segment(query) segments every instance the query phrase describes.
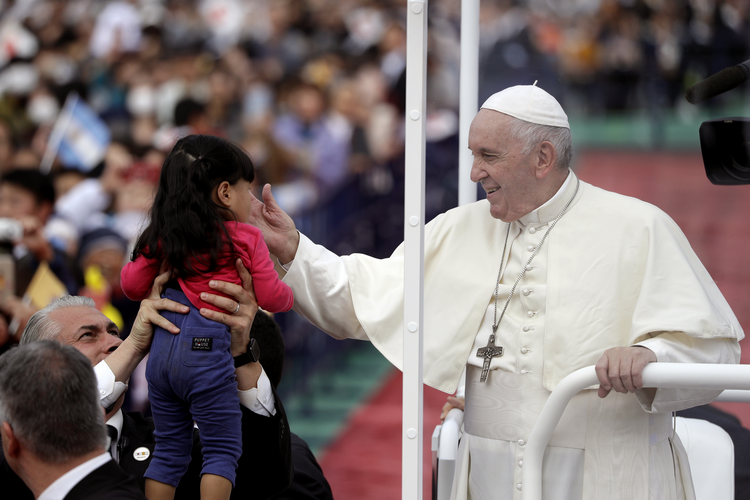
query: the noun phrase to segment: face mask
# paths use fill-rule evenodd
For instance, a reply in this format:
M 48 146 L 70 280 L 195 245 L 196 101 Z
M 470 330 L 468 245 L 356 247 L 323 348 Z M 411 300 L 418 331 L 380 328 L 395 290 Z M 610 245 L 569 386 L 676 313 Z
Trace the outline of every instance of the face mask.
M 28 103 L 26 111 L 30 119 L 37 125 L 53 122 L 58 116 L 60 109 L 57 101 L 53 96 L 43 94 L 32 98 Z
M 26 95 L 36 86 L 39 80 L 39 75 L 38 71 L 33 65 L 26 63 L 16 63 L 4 68 L 0 75 L 0 92 L 6 92 L 18 95 Z
M 131 88 L 127 96 L 127 107 L 131 114 L 135 116 L 140 116 L 152 114 L 155 110 L 155 94 L 153 89 L 149 86 L 145 85 L 135 87 Z
M 70 82 L 75 78 L 77 69 L 75 63 L 70 59 L 66 57 L 55 57 L 53 65 L 49 68 L 49 74 L 47 76 L 53 80 L 57 85 L 64 85 Z

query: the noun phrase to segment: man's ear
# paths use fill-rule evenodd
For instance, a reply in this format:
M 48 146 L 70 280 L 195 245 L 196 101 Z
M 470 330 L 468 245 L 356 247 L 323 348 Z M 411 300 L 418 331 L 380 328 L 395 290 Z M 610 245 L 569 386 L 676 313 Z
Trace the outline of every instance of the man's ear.
M 216 202 L 222 207 L 229 208 L 231 204 L 231 200 L 232 194 L 231 186 L 228 181 L 222 181 L 215 189 Z
M 538 146 L 537 154 L 536 177 L 540 179 L 544 178 L 552 171 L 556 168 L 556 162 L 557 156 L 556 151 L 552 143 L 548 141 L 544 141 Z
M 2 438 L 4 452 L 7 457 L 14 459 L 18 458 L 20 450 L 20 444 L 14 433 L 12 428 L 8 422 L 4 421 L 0 427 L 0 435 Z

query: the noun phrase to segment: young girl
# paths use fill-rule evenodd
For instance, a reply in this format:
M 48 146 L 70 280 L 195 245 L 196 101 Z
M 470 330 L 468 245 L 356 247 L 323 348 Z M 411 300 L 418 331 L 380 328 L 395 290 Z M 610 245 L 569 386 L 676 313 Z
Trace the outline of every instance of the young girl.
M 278 279 L 260 230 L 246 223 L 251 211 L 250 184 L 254 177 L 253 163 L 244 151 L 227 141 L 214 136 L 192 135 L 178 141 L 164 163 L 148 226 L 139 237 L 130 262 L 123 268 L 121 279 L 123 291 L 132 301 L 146 298 L 162 263 L 166 263 L 176 279 L 162 296 L 192 307 L 187 315 L 164 312 L 164 316 L 181 330 L 177 335 L 156 327 L 146 372 L 155 427 L 156 444 L 153 458 L 146 473 L 146 494 L 149 499 L 173 498 L 175 490 L 190 461 L 194 420 L 199 429 L 204 459 L 201 480 L 202 499 L 229 499 L 241 450 L 241 412 L 230 347 L 231 335 L 226 326 L 202 317 L 199 308 L 220 309 L 201 300 L 201 292 L 220 294 L 207 286 L 210 279 L 243 284 L 234 266 L 238 256 L 250 272 L 259 306 L 269 312 L 288 311 L 294 302 L 290 288 Z

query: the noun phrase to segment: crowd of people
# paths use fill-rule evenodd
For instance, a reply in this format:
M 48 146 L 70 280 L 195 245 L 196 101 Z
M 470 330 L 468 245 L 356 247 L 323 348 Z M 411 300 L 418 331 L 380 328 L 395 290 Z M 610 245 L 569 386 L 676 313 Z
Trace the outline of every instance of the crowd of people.
M 125 296 L 120 280 L 122 268 L 129 261 L 152 206 L 162 166 L 178 140 L 193 133 L 223 137 L 244 148 L 254 163 L 253 190 L 259 199 L 264 183 L 273 184 L 273 206 L 288 214 L 299 229 L 341 254 L 357 250 L 382 258 L 400 242 L 406 57 L 405 2 L 401 0 L 204 0 L 200 1 L 116 0 L 110 2 L 33 0 L 0 3 L 0 280 L 0 353 L 18 343 L 31 317 L 54 295 L 86 295 L 125 338 L 137 324 L 144 305 Z M 537 81 L 573 114 L 604 114 L 636 109 L 676 108 L 686 87 L 719 70 L 747 59 L 750 52 L 750 7 L 743 0 L 572 0 L 565 2 L 490 0 L 480 2 L 480 103 L 501 88 Z M 429 3 L 429 40 L 426 115 L 428 179 L 426 210 L 428 219 L 455 205 L 459 80 L 460 1 L 434 0 Z M 106 126 L 108 138 L 101 156 L 88 166 L 69 162 L 52 139 L 69 96 L 76 95 Z M 138 384 L 127 396 L 138 399 Z M 742 336 L 730 327 L 729 338 Z M 337 328 L 320 321 L 322 329 Z

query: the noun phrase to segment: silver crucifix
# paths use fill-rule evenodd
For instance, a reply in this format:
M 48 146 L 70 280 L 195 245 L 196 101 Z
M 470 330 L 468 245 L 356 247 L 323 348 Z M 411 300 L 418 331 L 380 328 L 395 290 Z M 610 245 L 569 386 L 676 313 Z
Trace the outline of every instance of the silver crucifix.
M 492 359 L 503 355 L 504 348 L 501 346 L 495 346 L 495 327 L 493 327 L 493 334 L 490 335 L 487 346 L 478 349 L 476 356 L 484 359 L 480 380 L 480 382 L 485 382 L 487 379 L 491 361 Z

